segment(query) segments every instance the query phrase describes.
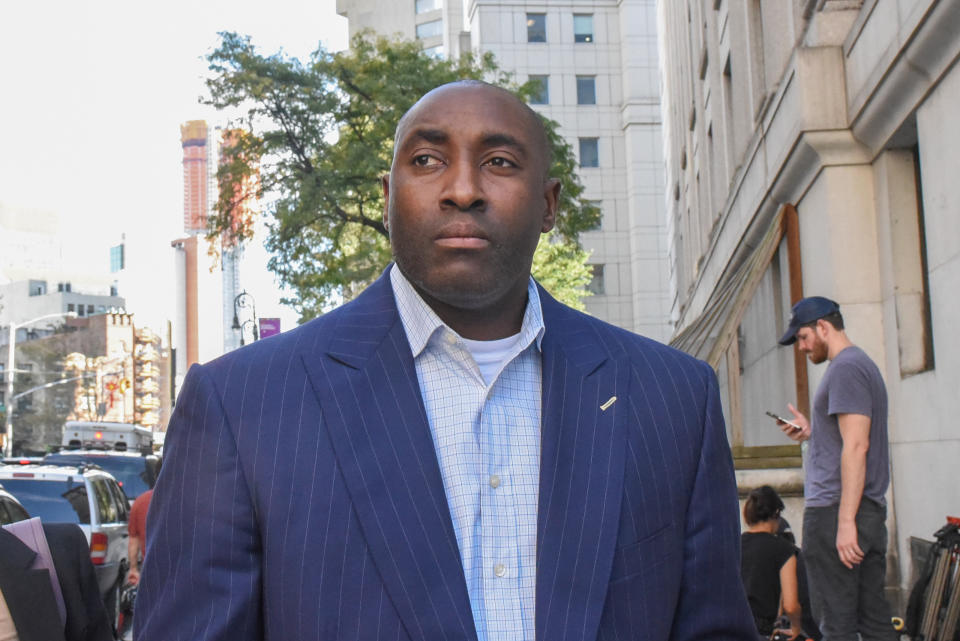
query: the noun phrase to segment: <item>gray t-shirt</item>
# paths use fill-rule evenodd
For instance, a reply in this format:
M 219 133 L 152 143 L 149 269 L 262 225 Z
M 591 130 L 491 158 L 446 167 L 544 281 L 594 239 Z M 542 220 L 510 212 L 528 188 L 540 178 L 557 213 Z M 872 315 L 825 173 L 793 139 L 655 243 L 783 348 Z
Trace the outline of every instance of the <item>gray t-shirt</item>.
M 885 506 L 885 495 L 889 482 L 889 448 L 887 428 L 888 408 L 886 389 L 879 370 L 872 360 L 858 347 L 852 346 L 843 350 L 832 359 L 814 397 L 811 436 L 805 464 L 805 498 L 807 507 L 822 507 L 838 505 L 841 497 L 841 459 L 842 441 L 836 415 L 848 413 L 865 415 L 871 419 L 863 496 Z

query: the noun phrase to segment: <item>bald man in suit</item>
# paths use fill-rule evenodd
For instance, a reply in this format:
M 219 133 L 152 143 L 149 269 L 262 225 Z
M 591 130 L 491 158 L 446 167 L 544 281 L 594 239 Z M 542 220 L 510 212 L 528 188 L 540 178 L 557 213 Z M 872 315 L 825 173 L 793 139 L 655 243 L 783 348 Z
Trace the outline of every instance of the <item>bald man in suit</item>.
M 714 372 L 703 362 L 565 307 L 551 297 L 529 275 L 538 238 L 554 226 L 560 184 L 549 176 L 548 142 L 539 117 L 511 93 L 482 83 L 458 81 L 429 92 L 400 120 L 390 175 L 382 181 L 394 264 L 355 300 L 288 333 L 256 343 L 189 371 L 167 434 L 164 466 L 151 503 L 148 547 L 135 620 L 137 641 L 186 640 L 591 641 L 595 639 L 757 641 L 739 575 L 739 509 Z

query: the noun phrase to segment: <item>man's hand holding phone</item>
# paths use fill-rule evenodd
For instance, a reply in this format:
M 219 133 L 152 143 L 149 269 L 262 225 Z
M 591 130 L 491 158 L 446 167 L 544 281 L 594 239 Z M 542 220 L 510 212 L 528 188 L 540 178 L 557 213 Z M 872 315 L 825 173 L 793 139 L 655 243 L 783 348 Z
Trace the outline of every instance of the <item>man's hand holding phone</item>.
M 788 408 L 793 416 L 790 420 L 767 410 L 766 414 L 775 420 L 785 435 L 795 441 L 800 442 L 807 440 L 810 436 L 810 427 L 809 422 L 803 414 L 797 411 L 793 404 L 788 404 Z

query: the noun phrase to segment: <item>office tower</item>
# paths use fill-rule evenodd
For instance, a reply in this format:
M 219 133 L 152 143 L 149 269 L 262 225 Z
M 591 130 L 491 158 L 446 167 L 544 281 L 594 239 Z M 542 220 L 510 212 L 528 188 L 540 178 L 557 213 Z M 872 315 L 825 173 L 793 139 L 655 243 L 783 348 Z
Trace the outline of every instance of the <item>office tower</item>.
M 184 206 L 184 231 L 190 234 L 205 234 L 209 202 L 209 166 L 207 154 L 208 150 L 208 128 L 206 122 L 201 120 L 192 120 L 181 125 L 181 142 L 183 150 Z
M 173 241 L 172 246 L 177 250 L 178 290 L 177 322 L 175 326 L 175 343 L 181 347 L 177 353 L 178 380 L 191 363 L 208 360 L 240 346 L 240 334 L 234 327 L 234 302 L 241 291 L 240 276 L 243 247 L 228 235 L 212 240 L 206 238 L 208 218 L 215 213 L 220 194 L 217 172 L 227 147 L 235 143 L 236 132 L 210 126 L 203 120 L 193 120 L 181 124 L 181 142 L 183 149 L 184 193 L 184 230 L 186 237 Z M 248 220 L 255 212 L 248 202 L 238 202 L 230 215 L 238 222 Z M 256 178 L 241 187 L 243 195 L 250 195 L 257 189 Z

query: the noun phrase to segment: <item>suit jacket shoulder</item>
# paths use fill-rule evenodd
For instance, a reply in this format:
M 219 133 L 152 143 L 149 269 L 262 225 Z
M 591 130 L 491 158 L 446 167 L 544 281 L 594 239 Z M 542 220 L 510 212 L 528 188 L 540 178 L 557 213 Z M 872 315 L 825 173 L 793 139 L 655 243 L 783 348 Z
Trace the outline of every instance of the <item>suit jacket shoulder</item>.
M 360 356 L 373 351 L 399 317 L 389 279 L 389 271 L 385 271 L 381 277 L 353 300 L 297 327 L 267 339 L 257 341 L 228 353 L 201 366 L 213 379 L 225 380 L 231 372 L 242 371 L 247 375 L 251 369 L 260 374 L 274 370 L 305 354 L 318 354 L 329 353 L 334 356 L 341 352 L 344 358 L 352 358 L 358 355 L 357 348 L 361 347 Z
M 599 346 L 607 357 L 616 360 L 629 362 L 636 373 L 642 376 L 654 376 L 663 373 L 664 369 L 689 372 L 699 380 L 700 384 L 708 385 L 713 374 L 712 369 L 708 364 L 686 353 L 645 336 L 627 330 L 573 309 L 557 301 L 541 288 L 540 293 L 548 332 L 553 330 L 562 335 L 562 341 L 569 355 L 575 356 L 579 350 L 585 355 Z

